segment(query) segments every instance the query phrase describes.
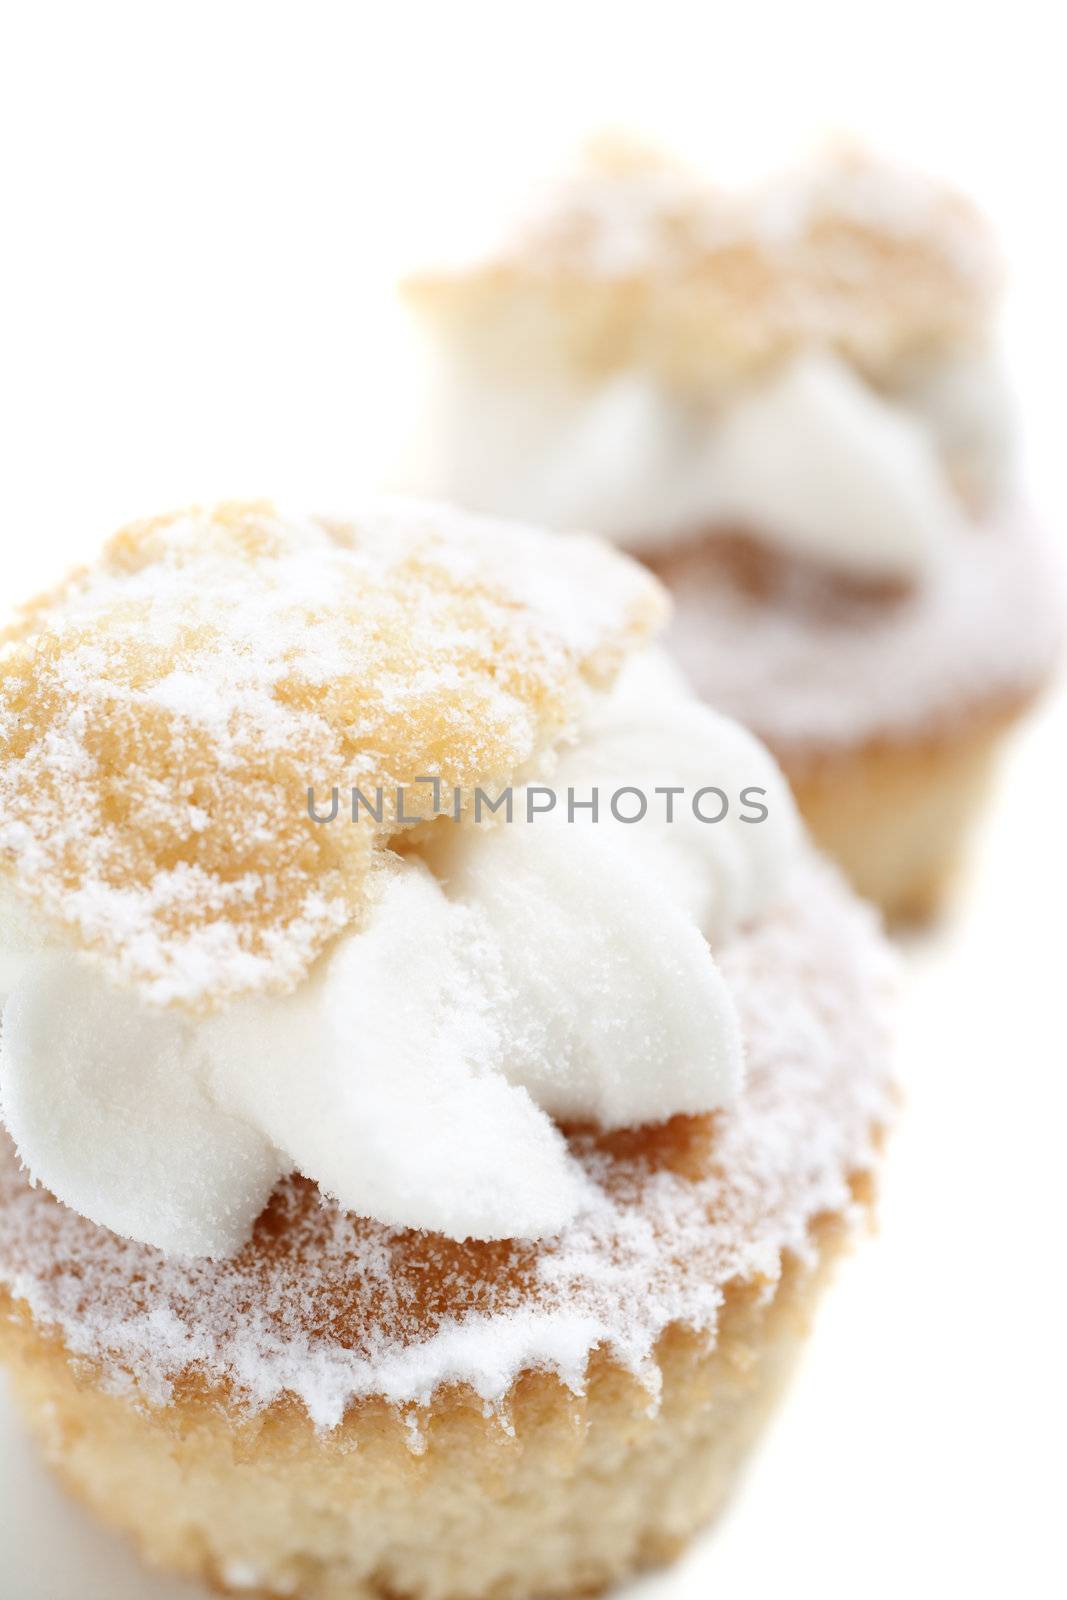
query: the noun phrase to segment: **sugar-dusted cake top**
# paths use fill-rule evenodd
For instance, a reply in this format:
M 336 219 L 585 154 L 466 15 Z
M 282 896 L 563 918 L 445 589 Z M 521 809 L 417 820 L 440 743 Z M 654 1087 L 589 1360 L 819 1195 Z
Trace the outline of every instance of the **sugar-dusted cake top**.
M 683 386 L 731 382 L 813 342 L 834 349 L 864 369 L 880 374 L 896 362 L 983 340 L 1000 284 L 1000 259 L 985 223 L 968 200 L 933 180 L 850 149 L 836 150 L 792 173 L 744 190 L 720 188 L 701 175 L 653 153 L 599 151 L 585 167 L 554 187 L 493 254 L 464 268 L 417 275 L 407 286 L 414 303 L 492 360 L 527 360 L 532 367 L 562 349 L 571 363 L 592 373 L 644 366 Z
M 557 1124 L 633 1127 L 731 1104 L 744 1072 L 736 1010 L 711 948 L 786 894 L 801 837 L 788 789 L 769 755 L 747 733 L 694 702 L 682 682 L 636 661 L 612 683 L 623 656 L 662 616 L 662 591 L 643 570 L 588 537 L 560 538 L 427 506 L 395 505 L 340 524 L 243 506 L 146 522 L 118 536 L 99 563 L 29 609 L 0 657 L 0 784 L 5 881 L 0 887 L 0 1095 L 3 1121 L 32 1177 L 90 1220 L 177 1256 L 227 1257 L 242 1248 L 279 1178 L 297 1170 L 354 1214 L 465 1239 L 545 1238 L 581 1212 L 590 1192 Z M 564 792 L 534 808 L 529 776 L 550 761 Z M 609 807 L 618 786 L 649 813 L 636 829 Z M 487 793 L 509 809 L 486 820 L 477 803 Z M 674 817 L 661 806 L 664 792 L 687 796 Z M 761 799 L 755 827 L 743 812 L 745 794 Z
M 133 525 L 114 537 L 99 560 L 26 609 L 0 648 L 0 872 L 17 905 L 27 905 L 68 943 L 97 952 L 111 976 L 156 1001 L 204 1009 L 243 992 L 292 987 L 341 928 L 359 919 L 374 853 L 401 827 L 390 806 L 380 826 L 361 813 L 360 826 L 320 828 L 307 815 L 306 792 L 342 784 L 391 787 L 433 773 L 447 786 L 505 782 L 549 748 L 580 717 L 590 687 L 609 683 L 625 654 L 662 620 L 663 601 L 654 580 L 592 539 L 561 540 L 435 506 L 384 504 L 344 523 L 283 516 L 266 504 L 242 504 L 184 512 Z M 404 808 L 411 816 L 432 791 L 415 787 Z

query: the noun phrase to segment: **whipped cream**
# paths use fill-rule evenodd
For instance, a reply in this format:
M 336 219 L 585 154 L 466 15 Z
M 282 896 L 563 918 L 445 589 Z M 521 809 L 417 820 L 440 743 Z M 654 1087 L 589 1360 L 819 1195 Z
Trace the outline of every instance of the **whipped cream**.
M 632 785 L 765 790 L 766 820 L 747 823 L 735 806 L 721 823 L 701 823 L 690 806 L 628 824 L 607 815 L 584 827 L 559 810 L 528 823 L 518 790 L 514 823 L 437 822 L 420 852 L 383 856 L 370 912 L 291 995 L 241 1000 L 209 1018 L 151 1006 L 72 951 L 49 946 L 19 907 L 0 913 L 9 989 L 0 1044 L 0 1095 L 4 1120 L 30 1173 L 76 1211 L 118 1233 L 178 1254 L 224 1256 L 241 1247 L 278 1177 L 297 1168 L 353 1213 L 464 1238 L 538 1237 L 556 1232 L 584 1209 L 589 1185 L 552 1119 L 590 1121 L 612 1129 L 731 1105 L 743 1078 L 742 1033 L 729 987 L 709 950 L 781 897 L 798 849 L 799 827 L 787 787 L 769 754 L 741 728 L 698 704 L 664 665 L 645 658 L 631 665 L 556 767 L 555 786 Z
M 824 350 L 802 353 L 743 390 L 713 399 L 671 392 L 647 372 L 626 370 L 591 386 L 561 377 L 507 385 L 482 372 L 460 350 L 442 358 L 427 436 L 427 460 L 414 471 L 459 502 L 564 528 L 591 527 L 625 547 L 648 552 L 716 526 L 742 529 L 777 548 L 873 579 L 917 581 L 930 571 L 965 519 L 959 479 L 983 501 L 998 498 L 1010 471 L 1010 424 L 1003 382 L 992 357 L 975 355 L 940 361 L 908 373 L 893 396 L 876 391 L 844 360 Z
M 1009 499 L 1014 480 L 1017 443 L 1015 409 L 1010 385 L 998 359 L 987 352 L 960 353 L 955 359 L 917 362 L 901 375 L 894 396 L 932 432 L 956 482 L 970 503 L 979 507 L 995 507 Z
M 715 1341 L 719 1314 L 739 1281 L 771 1294 L 782 1270 L 819 1264 L 819 1219 L 835 1213 L 862 1226 L 853 1184 L 875 1164 L 878 1131 L 893 1117 L 889 1073 L 894 971 L 872 912 L 849 895 L 829 867 L 806 851 L 781 901 L 722 948 L 720 960 L 741 1019 L 746 1047 L 746 1082 L 737 1105 L 716 1115 L 711 1159 L 696 1178 L 618 1150 L 608 1157 L 581 1133 L 568 1142 L 587 1175 L 594 1202 L 557 1236 L 534 1247 L 446 1251 L 324 1204 L 294 1180 L 283 1180 L 272 1202 L 273 1249 L 250 1250 L 220 1263 L 167 1256 L 94 1227 L 25 1180 L 6 1138 L 0 1135 L 0 1283 L 115 1388 L 153 1407 L 170 1405 L 183 1374 L 224 1389 L 229 1402 L 256 1413 L 278 1401 L 301 1404 L 318 1428 L 336 1427 L 356 1399 L 373 1395 L 408 1408 L 428 1404 L 441 1384 L 469 1385 L 510 1432 L 514 1382 L 524 1370 L 550 1370 L 579 1395 L 588 1389 L 590 1352 L 600 1347 L 646 1384 L 649 1409 L 661 1399 L 656 1347 L 667 1326 L 681 1324 Z M 447 1295 L 425 1297 L 427 1266 L 438 1272 L 448 1263 Z

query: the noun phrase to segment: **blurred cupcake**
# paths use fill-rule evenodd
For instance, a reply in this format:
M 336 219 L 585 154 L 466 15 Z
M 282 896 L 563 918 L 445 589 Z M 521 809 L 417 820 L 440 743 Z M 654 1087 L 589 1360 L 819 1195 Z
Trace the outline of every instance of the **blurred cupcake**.
M 1062 630 L 1058 567 L 1015 492 L 1010 408 L 992 338 L 1000 269 L 986 226 L 965 201 L 930 181 L 844 152 L 748 193 L 725 193 L 662 159 L 621 151 L 557 188 L 501 251 L 477 266 L 417 277 L 406 286 L 435 354 L 433 392 L 417 477 L 465 504 L 566 527 L 591 526 L 636 553 L 660 574 L 676 600 L 671 644 L 698 692 L 757 732 L 780 759 L 816 839 L 843 864 L 856 886 L 894 916 L 923 916 L 937 907 L 1004 733 L 1049 677 Z
M 788 1371 L 819 1283 L 863 1208 L 888 1101 L 886 952 L 871 918 L 807 846 L 779 771 L 750 734 L 698 704 L 646 648 L 663 610 L 656 582 L 609 548 L 421 506 L 378 508 L 343 525 L 244 506 L 163 518 L 119 534 L 99 561 L 28 612 L 0 655 L 0 925 L 7 987 L 0 1062 L 0 1346 L 28 1420 L 69 1485 L 156 1562 L 239 1592 L 302 1596 L 517 1597 L 582 1592 L 672 1554 L 721 1504 Z

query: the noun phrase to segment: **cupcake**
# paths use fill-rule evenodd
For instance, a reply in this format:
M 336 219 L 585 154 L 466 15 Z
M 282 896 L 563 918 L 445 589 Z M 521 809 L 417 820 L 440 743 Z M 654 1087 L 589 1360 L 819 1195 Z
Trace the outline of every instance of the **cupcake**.
M 4 1001 L 0 1055 L 0 1350 L 29 1425 L 70 1488 L 157 1566 L 204 1578 L 224 1591 L 317 1600 L 375 1596 L 516 1597 L 584 1592 L 671 1555 L 719 1509 L 791 1366 L 825 1273 L 863 1218 L 890 1099 L 886 1036 L 893 974 L 874 920 L 809 846 L 775 761 L 744 729 L 698 703 L 650 643 L 666 609 L 657 581 L 610 547 L 414 503 L 383 503 L 348 522 L 283 516 L 264 504 L 193 511 L 135 525 L 18 619 L 0 655 L 0 848 Z
M 985 225 L 968 203 L 932 182 L 847 151 L 747 192 L 725 192 L 658 158 L 618 152 L 550 191 L 534 214 L 484 263 L 415 278 L 406 286 L 434 359 L 424 443 L 411 475 L 469 506 L 564 527 L 593 526 L 642 558 L 666 583 L 677 603 L 670 643 L 698 693 L 757 733 L 780 760 L 815 839 L 842 864 L 855 885 L 893 917 L 923 917 L 938 907 L 1003 736 L 1048 678 L 1059 642 L 1062 610 L 1057 564 L 1018 496 L 1012 454 L 1011 408 L 994 343 L 1000 264 Z

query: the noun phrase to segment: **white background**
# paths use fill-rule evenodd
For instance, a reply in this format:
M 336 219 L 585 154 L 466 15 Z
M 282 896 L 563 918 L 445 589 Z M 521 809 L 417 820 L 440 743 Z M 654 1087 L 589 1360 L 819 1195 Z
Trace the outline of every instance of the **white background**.
M 470 231 L 602 126 L 634 125 L 735 175 L 772 164 L 821 131 L 848 129 L 959 179 L 982 199 L 1002 229 L 1015 278 L 1006 331 L 1024 410 L 1028 477 L 1045 515 L 1064 520 L 1067 496 L 1060 482 L 1064 348 L 1063 51 L 1051 5 L 859 4 L 429 5 L 33 5 L 10 10 L 0 45 L 0 607 L 45 582 L 127 517 L 204 497 L 253 494 L 339 509 L 380 478 L 411 392 L 389 287 L 399 269 Z M 959 909 L 941 935 L 910 946 L 901 1058 L 906 1104 L 890 1152 L 879 1237 L 849 1263 L 827 1303 L 798 1383 L 726 1523 L 678 1569 L 648 1587 L 661 1600 L 719 1592 L 748 1596 L 1063 1593 L 1064 1243 L 1067 1131 L 1063 1005 L 1067 707 L 1052 700 L 1016 743 Z M 166 1600 L 192 1592 L 142 1577 L 129 1555 L 61 1498 L 0 1408 L 0 1597 L 4 1600 Z

